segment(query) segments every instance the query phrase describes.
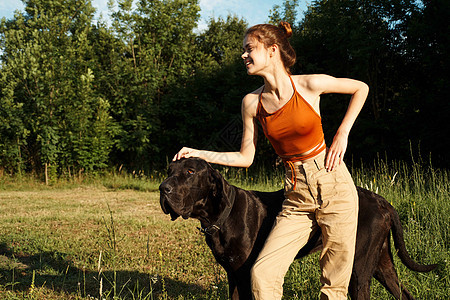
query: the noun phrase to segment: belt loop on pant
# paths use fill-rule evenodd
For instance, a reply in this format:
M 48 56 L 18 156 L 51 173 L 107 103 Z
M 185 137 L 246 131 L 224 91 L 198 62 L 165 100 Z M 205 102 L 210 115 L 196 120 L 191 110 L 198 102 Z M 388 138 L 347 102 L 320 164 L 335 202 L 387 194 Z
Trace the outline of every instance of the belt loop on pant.
M 294 163 L 291 161 L 286 161 L 287 164 L 290 168 L 292 174 L 291 175 L 291 180 L 293 183 L 293 190 L 295 190 L 296 186 L 297 179 L 296 176 Z
M 317 159 L 314 159 L 314 162 L 317 168 L 317 170 L 320 170 L 320 168 L 317 162 Z

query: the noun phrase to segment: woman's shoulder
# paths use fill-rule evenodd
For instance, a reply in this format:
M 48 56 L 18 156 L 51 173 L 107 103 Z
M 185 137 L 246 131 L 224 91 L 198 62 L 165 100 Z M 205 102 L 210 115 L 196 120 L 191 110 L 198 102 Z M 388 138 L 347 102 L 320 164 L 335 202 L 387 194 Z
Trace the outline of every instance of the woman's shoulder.
M 295 75 L 291 76 L 295 83 L 296 84 L 303 87 L 308 87 L 310 88 L 320 83 L 333 77 L 329 75 L 323 74 L 304 74 L 300 75 Z
M 245 95 L 242 101 L 242 105 L 243 113 L 249 114 L 254 117 L 256 116 L 259 99 L 260 95 L 264 88 L 264 86 L 261 86 L 261 87 Z
M 304 74 L 300 75 L 294 75 L 290 77 L 292 77 L 295 84 L 299 87 L 303 89 L 313 90 L 317 89 L 321 86 L 323 82 L 328 80 L 333 77 L 332 76 L 324 74 Z

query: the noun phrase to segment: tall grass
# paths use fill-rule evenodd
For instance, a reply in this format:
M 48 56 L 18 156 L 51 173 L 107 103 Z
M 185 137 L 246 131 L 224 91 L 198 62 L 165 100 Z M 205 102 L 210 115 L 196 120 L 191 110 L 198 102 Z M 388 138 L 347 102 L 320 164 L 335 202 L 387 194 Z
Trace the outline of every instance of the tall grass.
M 375 191 L 387 199 L 396 209 L 399 214 L 405 233 L 406 246 L 412 257 L 417 261 L 425 264 L 432 263 L 440 263 L 441 267 L 436 271 L 428 273 L 419 273 L 410 271 L 394 256 L 400 279 L 418 299 L 448 299 L 450 282 L 448 259 L 450 242 L 449 236 L 450 194 L 449 170 L 432 168 L 431 164 L 427 166 L 414 162 L 409 164 L 402 162 L 393 162 L 387 163 L 379 159 L 373 168 L 364 168 L 353 170 L 353 176 L 357 184 Z M 387 295 L 384 289 L 376 288 L 374 299 L 385 299 Z
M 148 175 L 141 171 L 133 173 L 116 173 L 73 181 L 59 180 L 49 187 L 31 179 L 0 178 L 0 299 L 224 299 L 228 297 L 226 275 L 222 268 L 216 263 L 202 236 L 196 229 L 198 222 L 194 220 L 179 220 L 172 222 L 160 211 L 158 187 L 164 176 L 156 174 Z M 398 211 L 404 228 L 407 248 L 412 257 L 420 263 L 441 263 L 440 269 L 428 273 L 411 272 L 394 256 L 400 280 L 418 299 L 447 299 L 450 293 L 449 246 L 449 171 L 418 163 L 390 162 L 379 159 L 369 166 L 353 167 L 351 171 L 356 184 L 376 192 L 386 198 Z M 319 292 L 319 279 L 318 254 L 314 254 L 292 264 L 285 281 L 285 299 L 316 299 Z M 268 191 L 282 188 L 284 173 L 282 166 L 275 168 L 220 168 L 221 172 L 231 183 L 243 188 Z M 389 295 L 381 285 L 373 280 L 372 299 L 390 299 Z
M 449 235 L 450 197 L 450 190 L 449 171 L 445 169 L 436 169 L 430 164 L 420 162 L 387 161 L 382 159 L 378 159 L 368 166 L 350 167 L 355 184 L 377 193 L 387 199 L 395 208 L 399 214 L 405 233 L 406 246 L 412 258 L 423 264 L 439 263 L 440 267 L 435 271 L 428 273 L 419 273 L 411 271 L 405 267 L 394 253 L 394 259 L 401 282 L 419 299 L 447 299 L 450 294 L 450 269 L 448 264 L 450 243 Z M 293 263 L 285 280 L 285 299 L 310 299 L 317 298 L 319 283 L 318 253 Z M 252 176 L 245 170 L 225 170 L 226 175 L 230 182 L 242 187 L 263 190 L 274 190 L 282 187 L 284 173 L 283 166 L 269 170 L 265 169 L 253 170 Z M 373 280 L 372 299 L 390 299 L 390 295 L 377 281 Z

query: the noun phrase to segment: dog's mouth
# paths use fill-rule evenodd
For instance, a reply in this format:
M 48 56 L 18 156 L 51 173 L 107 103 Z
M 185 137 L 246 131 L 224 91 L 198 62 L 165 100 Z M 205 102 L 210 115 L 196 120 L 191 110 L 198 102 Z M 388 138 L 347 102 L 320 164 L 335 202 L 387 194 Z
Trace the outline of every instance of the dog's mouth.
M 170 205 L 166 199 L 164 198 L 166 197 L 161 196 L 160 203 L 162 209 L 165 214 L 170 214 L 171 218 L 172 221 L 176 220 L 180 215 L 176 212 L 174 210 Z
M 172 207 L 167 198 L 167 197 L 161 195 L 160 203 L 162 209 L 165 214 L 169 214 L 171 218 L 172 221 L 176 220 L 177 218 L 181 216 L 184 219 L 188 219 L 190 216 L 190 212 L 186 212 L 178 211 Z

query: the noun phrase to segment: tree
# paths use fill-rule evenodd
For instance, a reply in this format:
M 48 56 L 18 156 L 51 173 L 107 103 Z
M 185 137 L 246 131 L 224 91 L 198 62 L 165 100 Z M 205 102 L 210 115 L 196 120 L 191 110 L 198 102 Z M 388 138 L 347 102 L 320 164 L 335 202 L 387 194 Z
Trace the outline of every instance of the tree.
M 269 18 L 269 22 L 272 24 L 277 25 L 281 22 L 279 21 L 284 21 L 290 23 L 292 27 L 296 27 L 297 17 L 297 9 L 299 5 L 298 0 L 285 0 L 281 8 L 279 5 L 274 5 L 272 9 L 270 11 Z M 283 9 L 282 11 L 280 10 Z
M 348 77 L 362 80 L 369 84 L 370 88 L 369 98 L 361 115 L 358 119 L 358 125 L 352 131 L 349 153 L 357 153 L 362 156 L 372 157 L 378 152 L 384 153 L 387 145 L 397 144 L 395 140 L 400 135 L 388 133 L 392 129 L 390 123 L 395 120 L 397 113 L 392 110 L 400 101 L 399 97 L 402 91 L 408 87 L 409 83 L 403 71 L 407 59 L 404 55 L 406 25 L 410 17 L 417 9 L 413 1 L 368 1 L 350 0 L 344 1 L 332 0 L 314 1 L 308 9 L 303 20 L 300 24 L 300 36 L 293 41 L 294 47 L 299 55 L 297 68 L 306 73 L 325 73 L 339 77 Z M 331 138 L 339 124 L 349 101 L 342 101 L 340 96 L 327 96 L 322 102 L 325 119 L 323 124 L 331 124 L 326 129 L 326 136 Z M 389 148 L 394 151 L 393 156 L 398 156 L 400 149 Z M 330 97 L 335 101 L 327 101 Z
M 0 170 L 1 174 L 6 169 L 7 172 L 14 172 L 21 174 L 23 167 L 23 159 L 21 149 L 25 144 L 29 132 L 24 123 L 23 104 L 21 101 L 16 101 L 14 95 L 14 91 L 21 81 L 17 78 L 11 78 L 10 74 L 14 71 L 11 65 L 2 64 L 0 75 Z M 2 20 L 0 35 L 0 40 L 3 57 L 6 56 L 6 44 L 5 33 L 3 30 L 6 25 L 6 21 Z
M 111 107 L 111 112 L 118 126 L 115 139 L 114 159 L 116 163 L 124 164 L 132 168 L 140 168 L 151 165 L 158 161 L 161 144 L 157 139 L 160 129 L 159 112 L 161 103 L 161 99 L 175 82 L 183 82 L 185 78 L 193 75 L 193 64 L 197 63 L 193 49 L 195 38 L 193 31 L 199 18 L 199 8 L 197 0 L 186 1 L 182 0 L 160 0 L 154 1 L 142 0 L 137 3 L 135 10 L 132 6 L 132 1 L 119 1 L 118 10 L 112 13 L 113 21 L 113 29 L 116 34 L 117 40 L 111 48 L 114 52 L 104 54 L 109 66 L 105 63 L 99 72 L 103 74 L 100 85 L 108 88 L 103 90 L 106 99 L 110 99 Z
M 408 121 L 409 131 L 408 138 L 415 143 L 421 145 L 421 151 L 426 154 L 430 153 L 434 163 L 444 166 L 450 166 L 450 159 L 446 151 L 450 146 L 449 138 L 450 128 L 447 124 L 447 117 L 450 113 L 450 104 L 448 98 L 450 76 L 449 72 L 450 66 L 450 32 L 447 19 L 450 15 L 450 2 L 442 0 L 425 0 L 421 6 L 411 16 L 406 28 L 406 42 L 405 53 L 408 69 L 406 73 L 410 81 L 408 88 L 403 95 L 402 110 Z
M 89 0 L 27 0 L 25 4 L 25 13 L 16 14 L 15 19 L 8 21 L 2 21 L 1 32 L 4 38 L 4 52 L 2 58 L 2 102 L 13 108 L 14 114 L 10 116 L 17 129 L 8 140 L 16 141 L 20 151 L 15 151 L 22 161 L 27 161 L 27 169 L 39 173 L 43 168 L 47 184 L 59 172 L 72 168 L 77 170 L 92 169 L 104 166 L 109 153 L 108 131 L 101 131 L 102 136 L 92 137 L 91 128 L 105 127 L 109 120 L 106 116 L 108 112 L 108 106 L 104 100 L 94 95 L 92 83 L 93 75 L 89 67 L 91 49 L 87 37 L 90 30 L 94 10 Z M 93 158 L 80 154 L 84 151 L 91 152 L 95 149 L 103 151 Z M 23 118 L 21 123 L 17 123 L 18 116 Z M 78 118 L 73 113 L 78 111 Z
M 249 78 L 244 69 L 241 56 L 243 35 L 248 25 L 245 21 L 235 16 L 229 16 L 225 19 L 209 19 L 208 29 L 198 35 L 193 51 L 197 54 L 194 75 L 181 84 L 174 84 L 168 93 L 162 98 L 161 113 L 160 117 L 162 126 L 160 139 L 165 146 L 162 152 L 172 156 L 182 145 L 221 151 L 235 149 L 240 146 L 233 143 L 236 141 L 225 140 L 220 136 L 230 125 L 241 131 L 240 116 L 240 109 L 241 101 L 245 93 L 256 87 L 257 78 Z

